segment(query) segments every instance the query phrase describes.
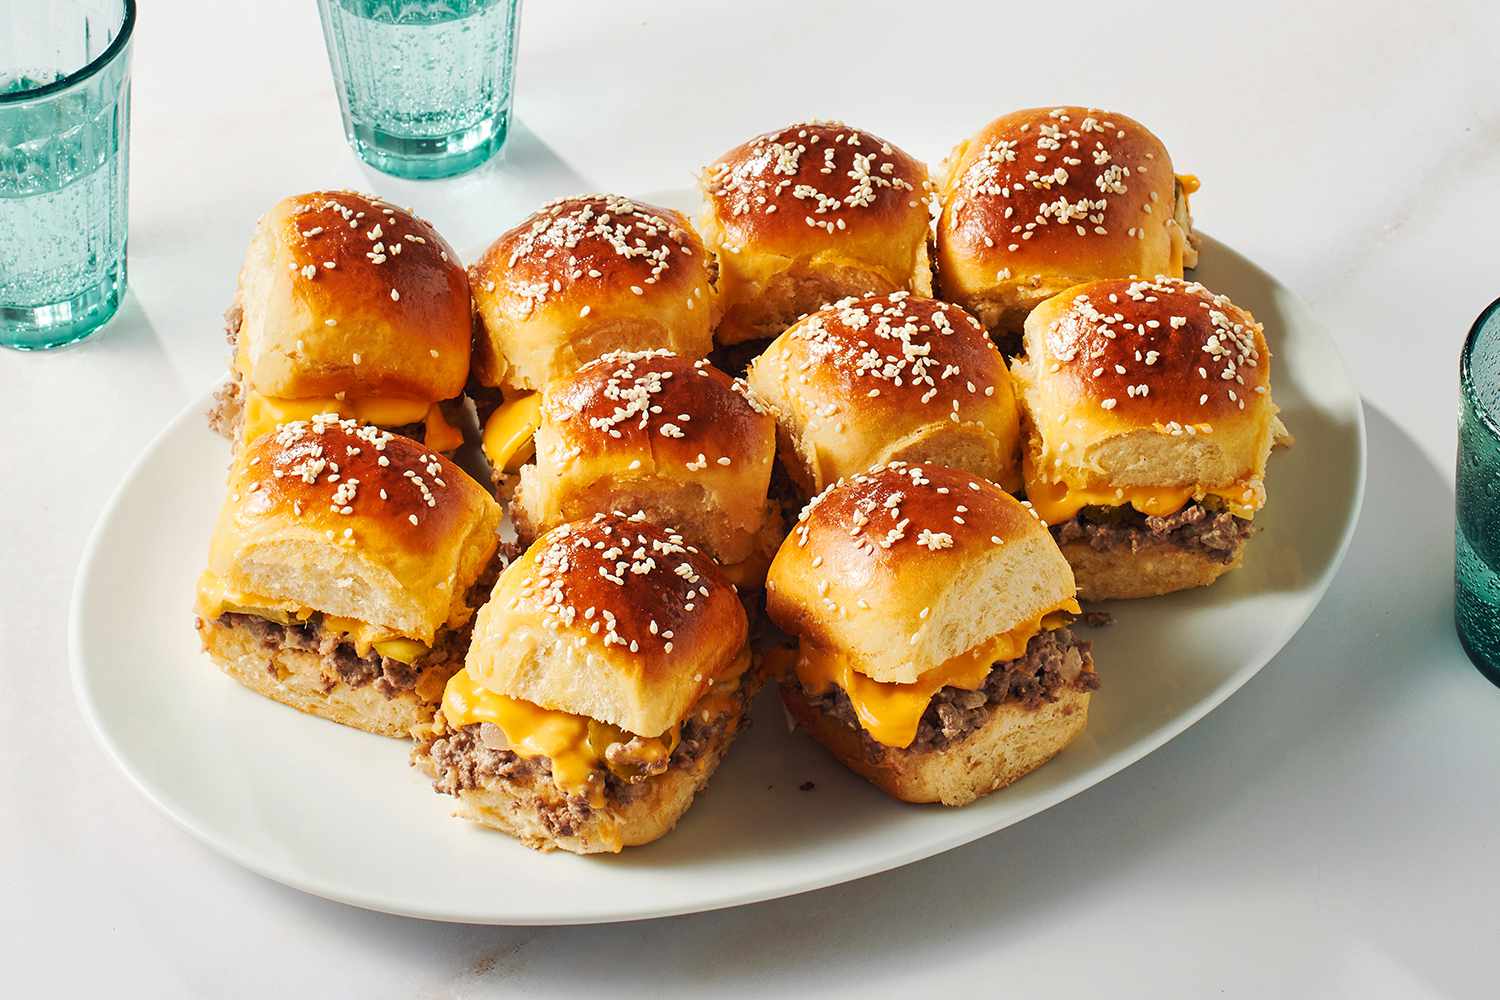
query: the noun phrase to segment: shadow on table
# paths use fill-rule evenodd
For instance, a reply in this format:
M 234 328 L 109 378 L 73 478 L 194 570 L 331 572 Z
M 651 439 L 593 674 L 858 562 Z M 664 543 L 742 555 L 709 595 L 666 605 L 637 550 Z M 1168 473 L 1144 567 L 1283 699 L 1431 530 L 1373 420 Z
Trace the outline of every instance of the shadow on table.
M 1347 560 L 1322 607 L 1269 667 L 1206 721 L 1124 773 L 1036 817 L 973 844 L 899 870 L 799 896 L 713 913 L 620 925 L 550 928 L 455 927 L 344 909 L 262 880 L 251 880 L 288 909 L 318 910 L 358 932 L 361 946 L 410 953 L 410 964 L 428 969 L 445 996 L 493 980 L 538 982 L 559 993 L 587 995 L 667 974 L 720 983 L 753 978 L 758 990 L 801 993 L 859 969 L 861 983 L 878 983 L 908 968 L 971 961 L 1005 942 L 1014 948 L 1092 908 L 1130 911 L 1123 886 L 1160 877 L 1185 898 L 1235 899 L 1250 886 L 1278 906 L 1309 907 L 1309 887 L 1328 877 L 1327 857 L 1338 851 L 1336 870 L 1352 880 L 1346 906 L 1385 892 L 1404 901 L 1425 891 L 1417 860 L 1443 850 L 1445 831 L 1420 823 L 1381 826 L 1392 805 L 1383 779 L 1392 728 L 1402 726 L 1409 706 L 1437 685 L 1471 685 L 1464 697 L 1494 697 L 1494 691 L 1463 661 L 1451 628 L 1452 489 L 1410 438 L 1379 411 L 1367 407 L 1371 473 L 1364 515 Z M 1411 921 L 1399 906 L 1373 916 L 1365 905 L 1359 925 L 1379 928 L 1379 937 L 1363 943 L 1443 993 L 1459 987 L 1442 954 L 1464 944 L 1453 927 Z M 1277 956 L 1285 976 L 1316 995 L 1334 973 L 1315 942 Z M 1260 848 L 1223 858 L 1223 866 L 1183 873 L 1178 862 L 1249 838 Z M 1331 902 L 1314 892 L 1334 942 L 1341 939 L 1338 886 Z M 1412 857 L 1411 887 L 1389 889 L 1391 856 Z M 1318 810 L 1321 842 L 1295 835 L 1296 816 Z M 1349 630 L 1344 621 L 1358 607 L 1361 621 L 1388 621 L 1388 628 Z M 1132 943 L 1149 931 L 1125 923 L 1119 935 Z M 1318 759 L 1320 779 L 1309 778 L 1308 759 Z M 1427 794 L 1448 794 L 1438 783 Z
M 468 216 L 444 217 L 444 233 L 461 253 L 472 244 L 484 246 L 498 234 L 551 199 L 593 190 L 598 185 L 576 170 L 527 124 L 518 119 L 512 122 L 510 134 L 501 152 L 481 166 L 465 174 L 443 181 L 406 180 L 382 173 L 362 162 L 358 165 L 365 178 L 364 186 L 369 190 L 380 191 L 397 203 L 425 205 L 439 197 L 444 201 L 471 206 Z M 466 226 L 481 223 L 494 230 L 467 231 Z

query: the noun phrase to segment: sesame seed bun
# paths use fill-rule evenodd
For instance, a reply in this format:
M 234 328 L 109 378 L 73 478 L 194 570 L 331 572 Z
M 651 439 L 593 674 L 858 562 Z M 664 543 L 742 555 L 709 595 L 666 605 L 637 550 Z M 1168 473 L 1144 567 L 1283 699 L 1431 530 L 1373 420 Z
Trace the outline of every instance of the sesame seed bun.
M 879 137 L 837 122 L 806 122 L 763 134 L 730 150 L 704 170 L 701 183 L 705 203 L 700 226 L 709 245 L 718 255 L 725 314 L 714 337 L 720 346 L 776 336 L 800 316 L 846 296 L 906 289 L 929 295 L 931 286 L 927 252 L 930 225 L 929 194 L 931 187 L 924 164 Z
M 234 368 L 260 395 L 288 399 L 346 395 L 351 399 L 392 398 L 431 403 L 459 396 L 469 369 L 471 318 L 469 283 L 454 251 L 428 223 L 380 199 L 344 190 L 296 195 L 280 201 L 258 222 L 240 273 L 236 299 L 242 317 L 236 340 Z
M 773 562 L 767 581 L 767 612 L 780 628 L 819 647 L 851 655 L 856 670 L 877 681 L 907 683 L 988 639 L 1052 610 L 1076 595 L 1073 574 L 1045 526 L 1021 503 L 994 484 L 956 469 L 896 463 L 839 481 L 809 504 Z
M 805 495 L 813 495 L 838 479 L 890 461 L 944 464 L 989 479 L 1015 491 L 1020 485 L 1019 412 L 1004 359 L 976 319 L 957 306 L 900 292 L 840 301 L 805 318 L 775 340 L 752 365 L 747 379 L 752 392 L 776 417 L 783 462 Z
M 1025 411 L 1028 457 L 1039 477 L 1078 488 L 1189 487 L 1214 488 L 1238 484 L 1261 496 L 1267 457 L 1277 438 L 1284 435 L 1270 391 L 1271 359 L 1261 325 L 1248 312 L 1198 283 L 1159 277 L 1153 281 L 1114 279 L 1072 287 L 1039 306 L 1025 322 L 1025 353 L 1012 367 Z
M 501 510 L 488 492 L 450 461 L 405 438 L 347 420 L 315 418 L 286 424 L 240 449 L 230 472 L 227 498 L 217 519 L 200 593 L 200 615 L 212 619 L 219 612 L 204 605 L 204 594 L 228 593 L 230 603 L 277 609 L 306 608 L 379 626 L 430 645 L 439 628 L 461 626 L 473 614 L 464 597 L 496 552 Z
M 998 118 L 955 147 L 945 162 L 936 240 L 938 284 L 942 296 L 974 311 L 992 332 L 1015 338 L 1029 309 L 1065 288 L 1091 279 L 1162 274 L 1178 277 L 1196 262 L 1186 198 L 1164 144 L 1141 124 L 1123 115 L 1080 106 L 1021 110 Z
M 717 305 L 709 254 L 685 217 L 672 210 L 639 203 L 617 195 L 595 194 L 554 201 L 499 237 L 469 272 L 480 327 L 475 339 L 475 378 L 481 385 L 513 391 L 532 391 L 604 354 L 621 349 L 666 348 L 689 358 L 703 357 L 710 349 Z
M 747 637 L 746 615 L 735 593 L 710 557 L 687 545 L 678 532 L 651 524 L 641 516 L 612 513 L 558 526 L 542 536 L 500 576 L 490 601 L 478 614 L 465 668 L 477 684 L 496 693 L 615 725 L 639 736 L 656 737 L 675 725 L 743 651 Z
M 684 358 L 667 351 L 611 353 L 548 385 L 543 393 L 536 462 L 522 468 L 514 511 L 518 527 L 527 538 L 564 522 L 611 510 L 643 511 L 649 520 L 677 526 L 690 542 L 702 546 L 723 564 L 740 563 L 761 547 L 767 521 L 774 518 L 767 496 L 775 452 L 775 423 L 748 400 L 743 387 L 705 361 Z

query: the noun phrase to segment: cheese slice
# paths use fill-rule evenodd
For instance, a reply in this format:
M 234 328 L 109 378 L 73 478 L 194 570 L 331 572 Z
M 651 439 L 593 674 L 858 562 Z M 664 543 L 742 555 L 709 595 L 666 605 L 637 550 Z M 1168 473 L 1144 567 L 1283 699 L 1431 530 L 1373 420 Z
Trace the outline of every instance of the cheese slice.
M 1078 614 L 1081 608 L 1072 598 L 1050 611 L 1024 622 L 929 671 L 910 684 L 875 681 L 859 671 L 852 656 L 802 642 L 795 669 L 801 684 L 813 695 L 821 694 L 833 683 L 846 693 L 861 725 L 875 741 L 900 749 L 909 746 L 915 738 L 919 724 L 934 694 L 946 686 L 975 691 L 983 686 L 994 664 L 1022 656 L 1031 638 L 1043 629 L 1063 624 L 1063 613 Z
M 416 640 L 402 637 L 394 637 L 371 642 L 374 650 L 382 656 L 410 665 L 414 663 L 430 651 L 430 647 Z
M 503 402 L 487 420 L 483 432 L 483 449 L 493 468 L 515 473 L 535 452 L 534 436 L 541 423 L 541 395 L 534 392 L 518 396 Z
M 1252 519 L 1264 500 L 1263 490 L 1257 486 L 1242 482 L 1222 487 L 1201 488 L 1189 487 L 1133 487 L 1127 488 L 1079 487 L 1039 477 L 1029 456 L 1023 464 L 1026 497 L 1040 518 L 1049 525 L 1060 524 L 1073 518 L 1086 506 L 1118 507 L 1128 505 L 1149 516 L 1165 516 L 1175 513 L 1192 501 L 1210 495 L 1218 497 L 1230 512 L 1242 518 Z
M 481 686 L 465 668 L 454 675 L 445 688 L 442 704 L 443 717 L 454 729 L 488 721 L 503 730 L 512 751 L 525 758 L 548 757 L 555 783 L 564 792 L 583 796 L 595 806 L 603 804 L 604 772 L 608 769 L 626 780 L 648 772 L 649 767 L 671 757 L 680 739 L 680 722 L 657 737 L 639 737 L 606 723 L 497 693 Z M 728 703 L 751 659 L 747 647 L 690 711 L 707 713 L 708 719 L 729 709 Z M 633 740 L 640 740 L 627 756 L 617 753 L 615 762 L 605 759 L 608 746 Z
M 411 400 L 375 397 L 357 400 L 320 397 L 289 399 L 264 396 L 250 389 L 245 398 L 242 433 L 244 441 L 252 441 L 274 430 L 281 424 L 293 421 L 308 420 L 319 414 L 332 412 L 344 417 L 383 427 L 395 427 L 420 422 L 425 422 L 424 444 L 435 451 L 449 451 L 462 443 L 462 436 L 444 417 L 437 405 Z
M 426 448 L 441 453 L 453 451 L 462 445 L 464 440 L 462 432 L 448 421 L 440 406 L 435 404 L 428 409 L 425 419 L 423 443 Z
M 595 804 L 601 802 L 603 792 L 602 757 L 588 741 L 589 719 L 583 716 L 545 708 L 526 701 L 498 694 L 478 685 L 467 670 L 461 670 L 450 679 L 445 689 L 442 705 L 444 717 L 450 725 L 457 727 L 486 722 L 496 725 L 505 733 L 511 749 L 520 757 L 545 757 L 550 760 L 553 778 L 559 788 L 572 794 L 582 794 Z
M 460 670 L 447 683 L 442 703 L 443 716 L 452 727 L 488 722 L 498 726 L 504 733 L 512 751 L 524 758 L 546 757 L 550 762 L 554 783 L 565 793 L 584 796 L 593 806 L 602 805 L 604 792 L 605 750 L 611 743 L 629 741 L 631 734 L 580 715 L 543 707 L 531 702 L 498 694 L 478 684 L 467 670 Z M 678 726 L 653 739 L 644 739 L 639 768 L 670 756 L 678 742 Z

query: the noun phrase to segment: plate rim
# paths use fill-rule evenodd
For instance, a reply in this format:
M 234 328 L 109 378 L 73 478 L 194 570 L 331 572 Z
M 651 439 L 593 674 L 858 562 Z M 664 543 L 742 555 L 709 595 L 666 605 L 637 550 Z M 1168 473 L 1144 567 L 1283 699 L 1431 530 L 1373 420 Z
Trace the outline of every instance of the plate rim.
M 1205 241 L 1235 256 L 1272 278 L 1277 295 L 1287 297 L 1312 323 L 1312 329 L 1332 355 L 1353 397 L 1355 475 L 1352 507 L 1332 556 L 1312 586 L 1317 596 L 1297 615 L 1290 617 L 1263 657 L 1249 659 L 1209 694 L 1123 752 L 1117 752 L 1039 797 L 1035 808 L 1018 817 L 1004 817 L 980 832 L 961 830 L 876 859 L 832 866 L 810 876 L 762 890 L 747 889 L 707 901 L 589 911 L 531 909 L 520 912 L 492 913 L 461 912 L 401 905 L 373 893 L 326 882 L 265 860 L 233 840 L 213 832 L 167 802 L 122 752 L 102 719 L 86 676 L 82 657 L 85 593 L 110 523 L 148 458 L 186 421 L 200 418 L 216 384 L 193 398 L 150 439 L 108 495 L 85 541 L 70 591 L 67 624 L 68 669 L 75 699 L 97 744 L 147 800 L 200 843 L 257 875 L 324 899 L 392 915 L 445 922 L 513 926 L 557 926 L 614 923 L 703 913 L 798 895 L 894 870 L 983 839 L 1039 814 L 1128 769 L 1186 731 L 1224 703 L 1283 651 L 1323 602 L 1346 557 L 1361 518 L 1367 485 L 1368 441 L 1363 399 L 1337 340 L 1298 293 L 1228 245 L 1205 234 Z

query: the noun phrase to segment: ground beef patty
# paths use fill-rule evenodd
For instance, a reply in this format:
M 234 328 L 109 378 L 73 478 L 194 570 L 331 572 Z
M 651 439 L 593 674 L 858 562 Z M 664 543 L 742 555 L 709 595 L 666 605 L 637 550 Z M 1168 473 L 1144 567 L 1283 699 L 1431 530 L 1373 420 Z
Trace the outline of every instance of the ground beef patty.
M 232 373 L 230 378 L 215 391 L 212 405 L 207 414 L 210 428 L 217 433 L 232 440 L 237 433 L 243 414 L 243 391 L 238 375 Z M 243 318 L 243 314 L 239 305 L 235 304 L 224 313 L 225 336 L 233 355 L 237 346 L 237 341 Z
M 1164 543 L 1223 562 L 1231 561 L 1244 543 L 1254 532 L 1253 522 L 1238 517 L 1210 501 L 1193 502 L 1174 514 L 1159 517 L 1146 515 L 1129 506 L 1117 507 L 1088 507 L 1070 520 L 1051 528 L 1059 544 L 1083 541 L 1098 552 L 1124 547 L 1133 553 L 1148 545 Z
M 228 612 L 216 620 L 221 626 L 249 631 L 268 650 L 293 649 L 319 653 L 324 670 L 325 688 L 330 688 L 338 681 L 355 688 L 373 684 L 386 699 L 413 690 L 421 674 L 430 668 L 443 666 L 460 669 L 468 646 L 469 626 L 459 630 L 444 630 L 439 633 L 430 652 L 412 665 L 382 655 L 372 649 L 366 656 L 360 656 L 355 646 L 340 633 L 324 629 L 317 613 L 303 622 L 285 625 L 254 615 Z
M 435 734 L 419 750 L 431 758 L 437 776 L 432 785 L 437 792 L 453 795 L 465 790 L 486 788 L 503 781 L 523 783 L 551 779 L 551 763 L 547 757 L 522 757 L 506 747 L 502 731 L 485 722 Z M 736 723 L 743 729 L 750 721 L 743 717 L 748 691 L 742 685 L 729 710 L 704 720 L 701 712 L 692 712 L 682 721 L 678 745 L 667 762 L 638 777 L 624 779 L 609 771 L 605 771 L 605 808 L 619 808 L 645 793 L 648 780 L 666 769 L 691 766 L 723 738 L 726 727 Z M 594 809 L 582 795 L 567 795 L 543 806 L 542 819 L 556 836 L 571 836 L 590 817 Z
M 1067 684 L 1078 690 L 1091 691 L 1098 687 L 1098 679 L 1092 668 L 1091 643 L 1076 639 L 1068 628 L 1041 631 L 1030 640 L 1023 656 L 994 664 L 982 687 L 973 691 L 947 686 L 935 693 L 918 725 L 916 737 L 907 748 L 892 748 L 873 739 L 859 723 L 845 691 L 834 683 L 820 695 L 803 694 L 812 706 L 860 732 L 865 758 L 875 764 L 890 754 L 913 753 L 946 749 L 988 724 L 998 706 L 1009 704 L 1030 709 L 1055 701 Z

